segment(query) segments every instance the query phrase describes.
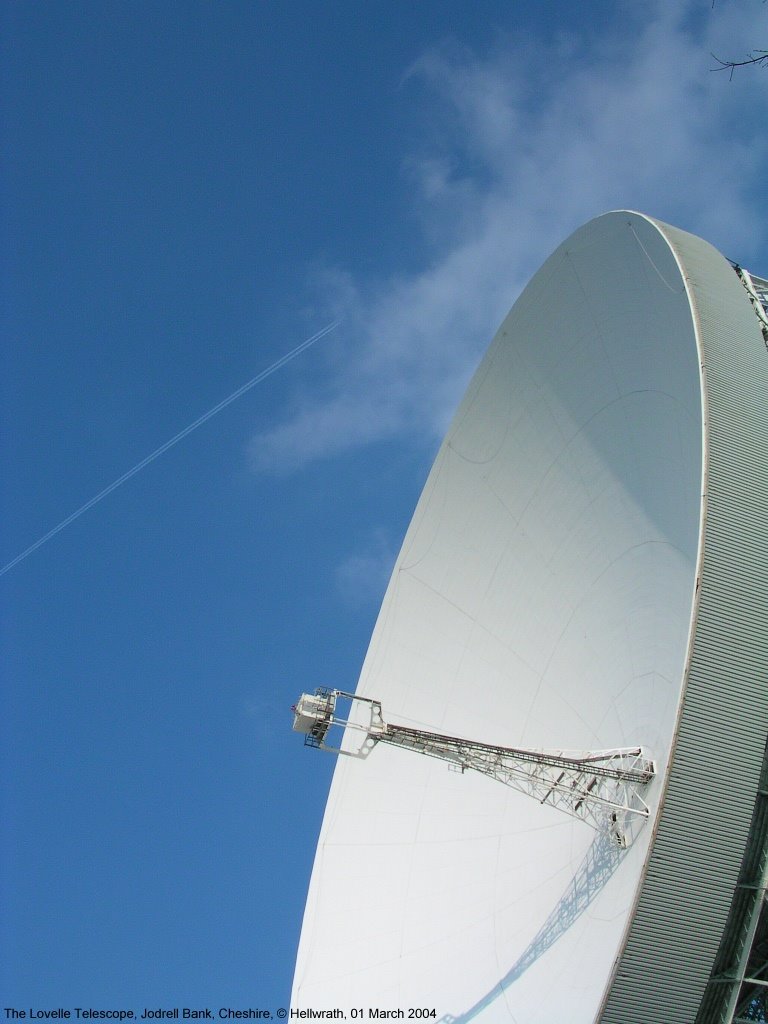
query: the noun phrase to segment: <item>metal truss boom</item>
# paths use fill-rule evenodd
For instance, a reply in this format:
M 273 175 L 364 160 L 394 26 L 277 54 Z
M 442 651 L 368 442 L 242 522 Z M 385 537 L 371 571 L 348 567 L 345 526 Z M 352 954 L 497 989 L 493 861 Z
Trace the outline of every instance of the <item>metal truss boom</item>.
M 500 746 L 384 722 L 380 702 L 340 691 L 320 688 L 312 695 L 304 694 L 294 708 L 294 730 L 304 733 L 306 745 L 358 757 L 366 757 L 377 743 L 384 743 L 444 761 L 457 771 L 472 770 L 487 776 L 531 797 L 580 819 L 598 831 L 608 833 L 619 846 L 627 846 L 633 837 L 635 829 L 648 815 L 648 807 L 640 793 L 655 775 L 654 763 L 645 756 L 642 748 L 618 748 L 594 752 L 542 751 Z M 359 747 L 332 747 L 325 742 L 332 726 L 363 732 L 364 736 Z M 338 699 L 368 707 L 368 720 L 344 718 L 336 713 Z

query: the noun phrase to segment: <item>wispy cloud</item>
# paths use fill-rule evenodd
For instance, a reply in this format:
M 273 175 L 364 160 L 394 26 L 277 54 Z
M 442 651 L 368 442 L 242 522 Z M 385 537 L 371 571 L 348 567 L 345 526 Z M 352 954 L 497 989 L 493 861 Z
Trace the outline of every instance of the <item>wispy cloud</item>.
M 335 267 L 321 277 L 329 315 L 345 315 L 343 338 L 335 344 L 336 364 L 317 391 L 304 397 L 287 420 L 255 438 L 250 452 L 256 469 L 285 471 L 384 439 L 412 437 L 433 443 L 443 430 L 478 359 L 521 287 L 549 252 L 578 225 L 607 209 L 636 208 L 706 236 L 730 255 L 744 257 L 762 241 L 757 205 L 758 183 L 768 175 L 764 126 L 768 100 L 763 85 L 747 72 L 733 79 L 711 73 L 712 53 L 743 52 L 759 44 L 758 6 L 746 0 L 701 11 L 701 4 L 670 0 L 641 8 L 617 5 L 612 23 L 555 39 L 500 38 L 493 53 L 479 56 L 446 44 L 423 55 L 404 75 L 404 85 L 423 102 L 425 135 L 422 151 L 404 155 L 404 170 L 414 188 L 416 217 L 433 249 L 432 262 L 418 273 L 371 280 Z
M 386 533 L 379 529 L 374 532 L 364 549 L 360 549 L 347 557 L 336 570 L 336 582 L 337 588 L 343 598 L 356 605 L 371 602 L 376 603 L 380 602 L 393 568 L 397 552 L 396 547 Z

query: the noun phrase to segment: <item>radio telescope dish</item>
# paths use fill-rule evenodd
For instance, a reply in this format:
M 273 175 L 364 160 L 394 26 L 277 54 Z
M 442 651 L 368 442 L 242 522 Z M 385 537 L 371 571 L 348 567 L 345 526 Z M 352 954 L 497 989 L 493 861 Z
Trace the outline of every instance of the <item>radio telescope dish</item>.
M 380 611 L 356 692 L 401 730 L 465 738 L 496 749 L 600 751 L 642 747 L 656 768 L 642 795 L 648 812 L 625 845 L 560 808 L 473 771 L 451 772 L 441 760 L 378 742 L 365 758 L 338 758 L 309 889 L 294 979 L 293 1009 L 340 1008 L 349 1018 L 398 1009 L 434 1019 L 506 1024 L 716 1021 L 706 999 L 743 1000 L 748 958 L 733 936 L 764 929 L 757 897 L 742 913 L 733 894 L 768 839 L 754 823 L 768 721 L 767 653 L 768 361 L 760 288 L 700 238 L 625 210 L 592 220 L 562 244 L 532 279 L 498 331 L 445 437 L 409 527 Z M 309 737 L 326 698 L 311 698 L 296 719 Z M 731 954 L 742 966 L 726 986 L 709 979 Z M 360 742 L 348 727 L 340 746 L 350 754 Z M 349 721 L 361 727 L 354 700 Z

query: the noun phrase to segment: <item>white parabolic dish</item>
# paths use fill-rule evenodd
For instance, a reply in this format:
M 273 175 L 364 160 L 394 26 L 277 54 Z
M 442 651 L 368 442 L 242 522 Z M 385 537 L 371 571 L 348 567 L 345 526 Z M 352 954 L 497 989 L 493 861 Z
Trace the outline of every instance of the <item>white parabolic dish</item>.
M 292 1007 L 320 1009 L 435 1009 L 437 1018 L 525 1023 L 633 1020 L 634 944 L 649 944 L 642 967 L 644 1022 L 684 1019 L 648 1006 L 648 991 L 668 975 L 689 985 L 686 1006 L 697 1005 L 719 940 L 750 815 L 764 738 L 759 727 L 734 739 L 747 762 L 744 805 L 715 827 L 736 830 L 732 852 L 708 868 L 705 831 L 716 826 L 712 792 L 699 799 L 692 754 L 685 753 L 690 822 L 670 796 L 674 764 L 686 741 L 686 699 L 697 692 L 691 678 L 706 569 L 705 546 L 710 466 L 708 451 L 707 327 L 704 293 L 716 290 L 759 358 L 766 355 L 756 318 L 734 271 L 707 243 L 636 213 L 618 212 L 599 217 L 576 232 L 545 262 L 508 315 L 472 381 L 437 456 L 396 563 L 356 691 L 381 700 L 386 720 L 505 746 L 591 750 L 642 745 L 656 761 L 657 776 L 646 794 L 651 816 L 628 851 L 616 851 L 584 824 L 480 775 L 451 773 L 443 763 L 379 744 L 366 761 L 338 758 L 312 874 L 294 980 Z M 665 963 L 664 943 L 679 942 L 669 907 L 643 906 L 643 894 L 654 885 L 673 903 L 675 857 L 684 858 L 698 894 L 685 893 L 690 918 L 681 935 L 703 935 L 690 961 Z M 668 803 L 672 852 L 654 867 L 654 848 L 662 848 Z M 765 721 L 765 697 L 756 697 L 755 713 Z M 733 730 L 728 714 L 716 709 L 724 731 Z M 704 765 L 704 783 L 710 790 L 713 773 Z M 653 934 L 655 912 L 665 926 Z M 707 922 L 696 919 L 697 898 Z

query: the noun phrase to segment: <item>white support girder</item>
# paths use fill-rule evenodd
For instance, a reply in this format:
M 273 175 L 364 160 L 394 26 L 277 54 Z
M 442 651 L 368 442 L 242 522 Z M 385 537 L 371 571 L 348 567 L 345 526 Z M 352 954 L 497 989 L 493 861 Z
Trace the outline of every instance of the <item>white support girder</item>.
M 504 747 L 384 722 L 380 702 L 335 690 L 318 689 L 314 695 L 303 695 L 294 707 L 294 729 L 305 734 L 305 744 L 347 755 L 366 757 L 377 743 L 381 742 L 445 761 L 456 770 L 479 772 L 531 797 L 578 818 L 600 832 L 609 834 L 619 846 L 627 846 L 634 836 L 635 829 L 648 815 L 648 807 L 640 792 L 655 776 L 655 767 L 640 747 L 614 749 L 594 752 L 540 751 Z M 366 735 L 358 749 L 331 747 L 324 742 L 332 726 L 361 731 Z M 335 713 L 338 698 L 369 705 L 370 719 L 366 724 L 343 718 Z
M 764 340 L 768 346 L 768 282 L 754 276 L 737 264 L 734 268 L 746 291 L 759 322 Z

